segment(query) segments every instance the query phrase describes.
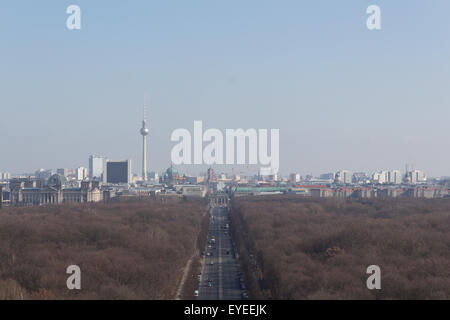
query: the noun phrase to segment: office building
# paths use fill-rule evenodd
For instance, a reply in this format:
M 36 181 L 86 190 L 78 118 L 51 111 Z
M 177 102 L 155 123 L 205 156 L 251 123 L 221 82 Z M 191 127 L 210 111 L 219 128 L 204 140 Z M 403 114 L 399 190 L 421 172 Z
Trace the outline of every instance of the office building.
M 402 182 L 402 173 L 398 170 L 391 170 L 393 171 L 389 171 L 388 176 L 388 180 L 389 184 L 401 184 Z
M 60 175 L 60 176 L 67 177 L 68 174 L 68 170 L 64 168 L 60 168 L 56 170 L 56 173 Z
M 338 171 L 335 176 L 335 183 L 340 184 L 351 184 L 352 182 L 352 174 L 350 171 L 346 170 L 340 170 L 342 171 Z
M 385 184 L 389 182 L 389 172 L 387 171 L 379 171 L 381 172 L 377 172 L 372 175 L 372 179 L 374 183 L 379 184 Z
M 4 173 L 0 173 L 0 181 L 7 181 L 11 179 L 11 174 L 7 172 L 2 172 Z
M 334 180 L 335 178 L 335 173 L 324 173 L 326 174 L 321 174 L 319 177 L 319 179 L 324 180 Z
M 106 163 L 106 182 L 112 184 L 120 184 L 131 183 L 131 160 L 119 161 L 112 161 L 108 160 Z
M 290 173 L 290 182 L 292 183 L 296 183 L 300 182 L 301 177 L 300 174 L 296 173 L 292 173 L 291 175 Z
M 92 180 L 102 181 L 103 176 L 104 172 L 105 162 L 105 158 L 100 156 L 91 155 L 89 158 L 89 179 Z
M 354 172 L 352 176 L 352 182 L 356 184 L 364 184 L 370 182 L 369 180 L 370 180 L 365 172 Z
M 413 170 L 409 172 L 408 172 L 410 179 L 411 183 L 414 184 L 425 183 L 427 180 L 427 178 L 424 172 L 419 170 Z
M 87 179 L 87 168 L 83 167 L 78 167 L 76 170 L 76 180 L 78 181 L 82 181 L 86 179 Z

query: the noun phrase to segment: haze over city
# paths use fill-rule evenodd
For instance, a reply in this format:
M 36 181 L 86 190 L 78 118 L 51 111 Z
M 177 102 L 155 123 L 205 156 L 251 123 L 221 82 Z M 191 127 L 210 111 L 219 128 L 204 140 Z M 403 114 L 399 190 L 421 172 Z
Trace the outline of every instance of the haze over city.
M 77 1 L 82 10 L 83 22 L 81 31 L 71 32 L 65 28 L 65 9 L 71 2 L 62 0 L 56 5 L 31 6 L 32 1 L 0 3 L 1 66 L 0 83 L 2 89 L 0 127 L 0 170 L 15 173 L 31 172 L 40 168 L 49 168 L 86 166 L 89 154 L 100 154 L 112 159 L 133 159 L 133 171 L 140 173 L 141 146 L 139 132 L 144 94 L 148 95 L 149 115 L 149 171 L 161 171 L 170 165 L 170 133 L 177 128 L 192 129 L 194 120 L 202 120 L 206 128 L 280 128 L 280 173 L 295 172 L 316 175 L 341 169 L 372 172 L 380 170 L 404 169 L 406 162 L 434 177 L 450 175 L 446 160 L 450 155 L 449 142 L 443 138 L 448 132 L 450 94 L 448 90 L 448 81 L 450 44 L 446 40 L 449 30 L 446 14 L 450 6 L 447 1 L 377 1 L 383 10 L 383 29 L 378 32 L 368 32 L 363 8 L 371 3 L 311 2 L 286 1 L 281 5 L 274 5 L 273 1 L 220 2 L 200 1 L 181 3 L 154 2 L 131 5 L 119 2 L 108 5 L 99 2 Z M 204 171 L 205 167 L 186 166 L 183 170 L 193 173 Z
M 354 305 L 366 300 L 450 300 L 450 144 L 449 140 L 450 8 L 449 0 L 420 0 L 300 1 L 296 0 L 162 1 L 74 0 L 46 1 L 17 0 L 0 2 L 0 307 L 10 307 L 17 317 L 25 310 L 37 315 L 39 302 L 17 308 L 17 303 L 4 305 L 2 300 L 81 301 L 71 312 L 83 317 L 98 305 L 103 319 L 107 311 L 129 319 L 133 313 L 160 314 L 169 319 L 226 318 L 285 319 L 284 314 L 302 315 L 309 306 L 316 317 L 330 311 L 330 319 L 354 313 Z M 379 303 L 371 309 L 371 315 L 386 316 Z M 401 310 L 418 314 L 413 304 Z M 61 313 L 52 305 L 46 316 Z M 88 300 L 108 303 L 84 305 Z M 321 300 L 322 307 L 307 301 Z

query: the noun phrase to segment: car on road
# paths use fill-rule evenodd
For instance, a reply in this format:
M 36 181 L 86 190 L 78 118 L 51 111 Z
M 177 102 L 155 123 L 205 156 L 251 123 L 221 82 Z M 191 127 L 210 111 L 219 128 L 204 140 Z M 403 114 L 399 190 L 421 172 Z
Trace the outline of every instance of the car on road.
M 197 297 L 199 296 L 199 291 L 197 290 L 194 291 L 194 296 Z
M 244 299 L 248 299 L 248 294 L 245 292 L 242 293 L 242 298 Z
M 212 262 L 211 260 L 210 265 L 214 265 L 213 260 Z

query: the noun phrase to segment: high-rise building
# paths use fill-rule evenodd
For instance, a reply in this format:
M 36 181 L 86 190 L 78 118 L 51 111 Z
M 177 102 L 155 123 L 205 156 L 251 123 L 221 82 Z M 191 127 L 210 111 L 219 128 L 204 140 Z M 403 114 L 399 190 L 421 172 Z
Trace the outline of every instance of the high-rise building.
M 147 128 L 146 121 L 146 102 L 144 97 L 144 109 L 143 116 L 142 127 L 140 130 L 140 134 L 141 134 L 143 138 L 142 142 L 143 144 L 142 167 L 142 179 L 146 182 L 148 181 L 147 174 L 147 136 L 149 133 L 149 129 Z
M 101 181 L 104 173 L 105 162 L 105 158 L 100 156 L 91 155 L 89 158 L 89 178 L 90 180 L 94 180 Z
M 414 184 L 423 183 L 427 181 L 427 178 L 424 172 L 419 170 L 414 170 L 410 172 L 409 172 L 411 179 L 411 183 Z
M 78 167 L 76 170 L 76 180 L 78 181 L 82 181 L 86 179 L 88 175 L 88 171 L 87 168 L 83 167 Z
M 291 183 L 296 183 L 300 182 L 300 174 L 296 173 L 292 173 L 291 175 L 290 173 L 290 179 Z
M 106 183 L 118 184 L 131 183 L 131 160 L 119 161 L 111 161 L 109 159 L 106 163 Z
M 66 177 L 68 174 L 68 170 L 64 168 L 58 168 L 56 172 L 58 174 L 64 177 Z
M 335 183 L 340 184 L 348 184 L 352 183 L 352 174 L 350 171 L 346 170 L 340 170 L 342 171 L 338 171 L 335 176 Z
M 402 182 L 402 173 L 398 170 L 391 170 L 393 171 L 389 171 L 388 176 L 388 182 L 391 184 L 401 184 Z
M 7 172 L 2 172 L 4 173 L 0 173 L 0 181 L 7 181 L 11 179 L 11 174 Z
M 354 172 L 352 176 L 352 182 L 356 184 L 364 184 L 368 182 L 370 180 L 365 172 Z
M 389 172 L 387 171 L 379 171 L 381 172 L 377 172 L 372 175 L 372 179 L 374 183 L 383 184 L 388 183 L 389 181 Z

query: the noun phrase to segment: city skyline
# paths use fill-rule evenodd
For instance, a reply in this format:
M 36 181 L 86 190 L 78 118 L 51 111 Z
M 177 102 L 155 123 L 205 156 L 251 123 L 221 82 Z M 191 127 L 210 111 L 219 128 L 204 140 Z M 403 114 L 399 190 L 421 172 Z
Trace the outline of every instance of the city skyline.
M 320 173 L 314 174 L 306 172 L 296 171 L 288 173 L 279 173 L 274 175 L 280 178 L 289 178 L 295 175 L 305 181 L 309 179 L 334 180 L 335 176 L 341 173 L 346 173 L 350 176 L 343 181 L 350 179 L 349 183 L 351 182 L 351 178 L 361 176 L 383 183 L 387 183 L 391 181 L 390 175 L 395 175 L 394 184 L 401 184 L 407 174 L 419 174 L 424 177 L 425 181 L 428 179 L 450 179 L 450 176 L 429 176 L 424 171 L 411 166 L 406 165 L 405 170 L 393 169 L 382 169 L 374 171 L 354 171 L 345 169 L 341 169 L 334 171 L 328 170 L 324 170 Z M 104 181 L 103 175 L 106 171 L 106 166 L 108 162 L 129 162 L 133 160 L 129 159 L 120 161 L 110 159 L 106 157 L 91 155 L 89 161 L 93 158 L 102 160 L 102 171 L 101 175 L 91 175 L 92 170 L 100 170 L 94 166 L 94 169 L 90 163 L 88 168 L 81 166 L 74 168 L 63 168 L 63 167 L 32 170 L 27 172 L 13 173 L 6 171 L 0 171 L 0 179 L 5 181 L 15 177 L 39 176 L 41 173 L 50 176 L 55 173 L 64 176 L 73 176 L 80 181 L 85 179 L 90 180 Z M 188 176 L 208 176 L 209 169 L 213 169 L 214 173 L 220 175 L 224 174 L 228 177 L 238 176 L 243 177 L 253 177 L 261 174 L 258 170 L 249 170 L 245 167 L 244 171 L 235 170 L 238 168 L 231 168 L 231 170 L 218 170 L 214 164 L 210 166 L 203 166 L 208 168 L 203 171 L 201 170 L 196 173 L 186 172 L 180 169 L 179 173 Z M 163 174 L 171 167 L 187 167 L 182 165 L 174 166 L 172 164 L 167 168 L 155 171 L 147 171 L 147 176 L 150 174 Z M 149 178 L 139 174 L 130 167 L 130 174 L 133 176 L 148 182 Z M 80 170 L 83 170 L 81 175 Z
M 433 177 L 450 176 L 450 170 L 446 160 L 450 156 L 449 145 L 445 140 L 450 98 L 447 86 L 449 43 L 445 40 L 450 29 L 445 14 L 450 7 L 449 2 L 397 1 L 377 1 L 382 10 L 383 29 L 371 32 L 365 27 L 367 0 L 360 3 L 327 3 L 326 8 L 318 3 L 302 4 L 288 0 L 283 7 L 269 1 L 232 2 L 213 4 L 203 1 L 187 4 L 146 3 L 133 6 L 117 3 L 78 1 L 83 13 L 82 30 L 70 31 L 65 28 L 67 0 L 52 6 L 39 6 L 29 0 L 0 4 L 0 27 L 2 31 L 2 54 L 0 82 L 4 90 L 0 98 L 1 113 L 0 120 L 0 171 L 19 173 L 40 168 L 77 167 L 85 164 L 90 154 L 101 154 L 113 159 L 132 159 L 138 165 L 143 153 L 136 132 L 136 123 L 141 120 L 142 92 L 151 92 L 152 118 L 148 171 L 162 171 L 170 165 L 170 133 L 177 128 L 190 128 L 194 120 L 201 120 L 210 128 L 280 128 L 280 173 L 302 172 L 317 175 L 323 172 L 343 169 L 373 172 L 386 169 L 401 169 L 409 162 Z M 207 166 L 180 167 L 189 172 L 205 171 Z

